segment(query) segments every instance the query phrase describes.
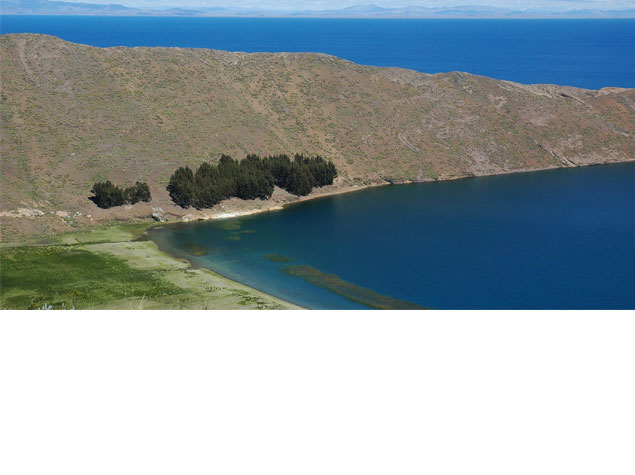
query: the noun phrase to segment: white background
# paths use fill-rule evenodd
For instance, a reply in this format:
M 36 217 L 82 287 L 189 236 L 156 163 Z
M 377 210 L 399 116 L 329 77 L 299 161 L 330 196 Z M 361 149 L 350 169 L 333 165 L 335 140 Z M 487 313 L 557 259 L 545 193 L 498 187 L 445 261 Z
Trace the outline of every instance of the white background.
M 0 316 L 0 474 L 34 474 L 342 474 L 629 474 L 635 474 L 635 312 L 205 312 L 3 312 Z

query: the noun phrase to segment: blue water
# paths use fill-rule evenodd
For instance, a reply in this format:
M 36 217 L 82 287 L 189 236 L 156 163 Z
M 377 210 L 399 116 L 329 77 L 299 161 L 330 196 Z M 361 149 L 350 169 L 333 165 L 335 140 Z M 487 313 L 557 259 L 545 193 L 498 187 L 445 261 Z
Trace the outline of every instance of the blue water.
M 151 237 L 163 248 L 234 279 L 309 308 L 361 308 L 347 299 L 282 272 L 284 265 L 308 265 L 384 295 L 438 309 L 598 309 L 635 308 L 635 163 L 620 164 L 475 178 L 454 181 L 380 187 L 293 205 L 282 211 L 223 221 L 212 221 L 160 228 Z M 192 256 L 183 245 L 189 241 L 211 249 L 207 256 Z M 273 253 L 292 258 L 290 263 L 273 263 L 263 256 Z
M 635 87 L 635 20 L 369 20 L 216 18 L 30 16 L 3 16 L 0 20 L 0 30 L 4 33 L 26 32 L 51 34 L 70 41 L 97 46 L 167 46 L 209 48 L 253 52 L 319 52 L 331 54 L 365 65 L 402 67 L 429 73 L 444 72 L 456 70 L 524 83 L 551 83 L 596 89 L 608 86 Z

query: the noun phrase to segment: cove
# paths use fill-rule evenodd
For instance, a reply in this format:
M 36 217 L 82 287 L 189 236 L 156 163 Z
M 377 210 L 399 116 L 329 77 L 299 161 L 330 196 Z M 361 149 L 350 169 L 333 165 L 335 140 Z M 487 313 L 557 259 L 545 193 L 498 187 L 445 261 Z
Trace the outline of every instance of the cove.
M 635 162 L 619 164 L 512 174 L 449 181 L 379 187 L 290 205 L 283 210 L 227 220 L 216 220 L 166 226 L 153 230 L 150 236 L 163 250 L 245 284 L 307 308 L 322 309 L 352 309 L 369 308 L 368 300 L 347 298 L 346 289 L 417 306 L 441 309 L 635 309 Z M 328 282 L 318 280 L 326 275 Z

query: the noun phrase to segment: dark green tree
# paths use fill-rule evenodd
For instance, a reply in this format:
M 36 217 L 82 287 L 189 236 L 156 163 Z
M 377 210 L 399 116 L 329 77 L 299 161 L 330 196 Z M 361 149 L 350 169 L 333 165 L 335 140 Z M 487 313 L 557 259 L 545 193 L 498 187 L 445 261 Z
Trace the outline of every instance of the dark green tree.
M 276 156 L 271 156 L 263 158 L 263 164 L 267 167 L 274 177 L 275 185 L 285 189 L 288 187 L 288 182 L 291 169 L 291 161 L 287 155 L 278 155 Z
M 135 185 L 136 190 L 135 191 L 135 196 L 137 201 L 150 202 L 151 200 L 151 194 L 150 189 L 146 182 L 137 181 Z
M 131 204 L 135 204 L 141 201 L 148 202 L 151 200 L 151 196 L 149 187 L 145 182 L 141 182 L 137 181 L 135 185 L 130 187 L 125 188 L 124 192 L 124 196 L 125 202 Z
M 217 165 L 202 163 L 194 174 L 188 167 L 181 167 L 172 174 L 168 188 L 171 196 L 175 203 L 184 207 L 209 208 L 227 198 L 236 197 L 243 199 L 266 199 L 270 198 L 276 185 L 300 197 L 309 194 L 314 186 L 323 186 L 332 184 L 337 172 L 334 165 L 319 156 L 305 156 L 301 154 L 295 155 L 293 161 L 285 154 L 262 158 L 258 155 L 250 154 L 240 162 L 227 155 L 222 155 Z M 136 198 L 136 189 L 125 192 Z
M 174 172 L 170 178 L 169 184 L 167 188 L 173 201 L 178 205 L 186 208 L 192 205 L 196 192 L 196 188 L 194 182 L 194 176 L 192 170 L 187 166 L 185 167 L 180 167 Z
M 298 196 L 303 196 L 307 195 L 312 191 L 313 183 L 313 178 L 308 168 L 294 162 L 291 168 L 289 177 L 287 190 L 288 192 Z
M 94 195 L 92 198 L 96 205 L 102 208 L 108 208 L 125 204 L 125 200 L 124 191 L 120 188 L 116 186 L 109 181 L 98 182 L 93 185 L 91 191 Z

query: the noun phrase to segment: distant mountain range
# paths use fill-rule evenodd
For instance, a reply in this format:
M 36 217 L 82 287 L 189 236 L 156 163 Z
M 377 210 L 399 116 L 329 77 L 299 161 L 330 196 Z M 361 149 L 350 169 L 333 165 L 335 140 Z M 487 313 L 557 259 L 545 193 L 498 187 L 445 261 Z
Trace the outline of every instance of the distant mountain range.
M 171 16 L 245 17 L 280 17 L 303 18 L 486 18 L 635 18 L 635 9 L 613 10 L 584 9 L 570 10 L 558 10 L 536 9 L 516 10 L 480 5 L 470 5 L 436 8 L 429 8 L 421 6 L 411 6 L 395 8 L 386 8 L 372 4 L 351 6 L 346 8 L 319 11 L 313 10 L 270 10 L 235 7 L 211 7 L 192 9 L 177 8 L 167 9 L 141 9 L 128 7 L 120 4 L 107 4 L 79 3 L 43 0 L 2 0 L 0 7 L 1 14 L 65 15 Z

